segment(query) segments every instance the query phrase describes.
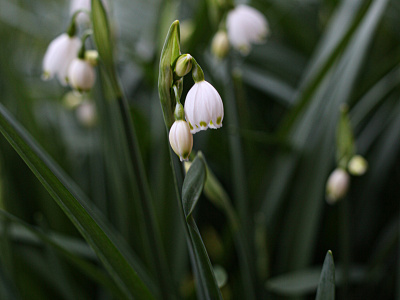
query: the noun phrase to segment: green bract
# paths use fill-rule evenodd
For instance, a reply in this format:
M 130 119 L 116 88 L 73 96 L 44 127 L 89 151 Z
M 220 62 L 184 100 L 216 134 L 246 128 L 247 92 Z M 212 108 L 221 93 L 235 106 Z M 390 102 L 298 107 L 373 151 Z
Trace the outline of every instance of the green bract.
M 159 68 L 159 72 L 158 87 L 160 100 L 166 126 L 169 128 L 171 127 L 174 121 L 174 117 L 173 113 L 175 108 L 176 103 L 172 89 L 173 81 L 173 71 L 172 66 L 173 62 L 177 59 L 180 54 L 180 32 L 179 21 L 175 20 L 171 25 L 165 41 L 161 55 Z M 181 83 L 179 86 L 182 87 Z

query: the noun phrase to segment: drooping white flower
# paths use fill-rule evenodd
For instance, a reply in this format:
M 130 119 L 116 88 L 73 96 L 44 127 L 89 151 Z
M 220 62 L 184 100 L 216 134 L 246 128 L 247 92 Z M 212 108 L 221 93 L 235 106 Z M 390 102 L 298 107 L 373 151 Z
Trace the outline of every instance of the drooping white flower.
M 50 43 L 45 54 L 43 61 L 43 76 L 44 80 L 53 78 L 55 74 L 59 80 L 61 84 L 66 85 L 67 83 L 68 69 L 71 62 L 76 57 L 79 50 L 81 46 L 81 41 L 78 37 L 74 36 L 70 37 L 68 34 L 64 33 L 59 36 Z
M 251 43 L 260 43 L 264 42 L 269 33 L 269 28 L 268 23 L 264 15 L 257 10 L 247 5 L 238 5 L 228 13 L 226 23 L 227 31 L 229 40 L 232 46 L 238 50 L 245 56 L 250 51 Z
M 70 86 L 79 91 L 86 91 L 90 90 L 93 86 L 95 82 L 96 76 L 93 66 L 88 62 L 83 59 L 79 58 L 75 58 L 71 63 L 69 67 L 68 76 Z
M 222 127 L 222 123 L 224 115 L 224 109 L 222 100 L 218 92 L 211 84 L 204 80 L 201 81 L 196 82 L 192 88 L 189 91 L 186 98 L 184 108 L 186 119 L 188 121 L 191 131 L 193 134 L 201 130 L 205 130 L 210 127 L 214 129 Z
M 176 120 L 170 128 L 169 137 L 170 144 L 174 152 L 179 156 L 181 161 L 188 159 L 193 147 L 193 136 L 190 130 L 189 126 L 187 122 L 183 120 Z
M 337 168 L 332 172 L 327 181 L 326 188 L 326 199 L 329 204 L 333 204 L 337 201 L 343 198 L 347 193 L 349 186 L 350 181 L 350 177 L 348 173 L 343 169 L 341 168 Z

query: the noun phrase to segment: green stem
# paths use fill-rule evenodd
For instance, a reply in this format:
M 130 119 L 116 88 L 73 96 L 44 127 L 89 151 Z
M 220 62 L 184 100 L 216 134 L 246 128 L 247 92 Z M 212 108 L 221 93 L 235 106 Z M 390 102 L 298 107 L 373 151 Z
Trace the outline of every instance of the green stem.
M 80 59 L 84 59 L 85 57 L 85 53 L 86 49 L 85 44 L 87 38 L 93 34 L 93 32 L 90 28 L 83 33 L 83 34 L 81 38 L 82 45 L 78 53 L 78 58 Z
M 342 262 L 343 270 L 343 283 L 341 299 L 346 299 L 348 295 L 349 278 L 350 266 L 351 262 L 350 243 L 350 227 L 349 223 L 350 219 L 349 203 L 349 199 L 347 197 L 339 203 L 339 221 L 340 243 L 340 250 Z
M 136 183 L 140 196 L 140 201 L 144 218 L 147 221 L 145 225 L 146 234 L 150 248 L 152 252 L 153 262 L 153 269 L 156 273 L 164 299 L 171 299 L 171 290 L 173 285 L 169 273 L 169 269 L 166 261 L 166 257 L 161 240 L 159 230 L 157 226 L 148 182 L 139 148 L 136 134 L 131 116 L 129 110 L 127 101 L 120 90 L 118 101 L 120 111 L 122 118 L 127 143 L 130 157 L 130 161 L 137 181 Z
M 185 229 L 185 235 L 189 252 L 191 265 L 192 265 L 193 271 L 199 286 L 196 290 L 198 300 L 199 299 L 206 299 L 203 293 L 204 285 L 202 278 L 199 275 L 198 266 L 197 266 L 194 252 L 192 242 L 190 237 L 191 235 L 185 215 L 182 203 L 181 193 L 183 184 L 184 176 L 184 171 L 181 163 L 176 155 L 172 151 L 170 146 L 169 148 L 170 156 L 175 188 L 176 196 L 178 203 L 180 218 L 182 225 Z M 168 135 L 168 127 L 167 129 L 167 137 Z
M 244 285 L 246 286 L 248 299 L 256 299 L 254 274 L 251 259 L 253 251 L 253 235 L 251 229 L 252 225 L 249 209 L 250 205 L 248 200 L 246 188 L 246 174 L 244 164 L 242 146 L 240 138 L 237 134 L 231 134 L 229 137 L 230 155 L 231 165 L 233 169 L 231 170 L 236 209 L 239 214 L 239 220 L 241 225 L 236 237 L 241 264 L 242 265 Z M 228 58 L 228 66 L 227 73 L 229 77 L 225 86 L 225 99 L 224 103 L 226 112 L 226 122 L 231 128 L 239 129 L 240 127 L 235 99 L 234 86 L 232 76 L 231 58 Z

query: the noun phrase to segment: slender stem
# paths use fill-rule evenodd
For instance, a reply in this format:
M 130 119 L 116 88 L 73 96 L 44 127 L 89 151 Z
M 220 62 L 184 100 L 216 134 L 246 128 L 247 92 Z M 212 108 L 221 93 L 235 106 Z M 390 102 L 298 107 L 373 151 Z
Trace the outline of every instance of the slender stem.
M 341 244 L 340 250 L 342 262 L 343 270 L 343 285 L 341 299 L 346 299 L 348 295 L 349 278 L 350 266 L 351 262 L 350 243 L 350 227 L 349 223 L 350 219 L 349 202 L 349 198 L 344 198 L 339 205 L 339 218 L 340 246 Z
M 400 219 L 399 217 L 398 224 L 398 228 L 397 237 L 398 241 L 397 258 L 397 267 L 396 290 L 396 299 L 399 300 L 400 300 Z
M 185 215 L 182 203 L 181 194 L 183 183 L 184 175 L 184 171 L 182 165 L 182 163 L 178 160 L 178 156 L 174 154 L 169 146 L 172 172 L 173 172 L 174 181 L 176 196 L 178 203 L 180 218 L 182 225 L 185 229 L 185 235 L 188 247 L 190 257 L 190 261 L 193 269 L 193 272 L 200 287 L 196 289 L 197 297 L 199 299 L 205 299 L 205 296 L 203 294 L 203 286 L 204 284 L 201 276 L 197 276 L 199 273 L 196 261 L 192 243 L 191 238 L 190 239 L 191 234 L 187 224 Z M 167 136 L 168 134 L 168 127 L 167 129 Z
M 171 297 L 172 283 L 169 274 L 168 266 L 166 262 L 166 257 L 161 240 L 159 230 L 157 226 L 153 208 L 152 205 L 151 195 L 143 162 L 138 146 L 137 137 L 129 111 L 127 101 L 121 92 L 118 101 L 119 107 L 121 114 L 130 156 L 130 161 L 137 181 L 136 183 L 140 196 L 140 201 L 142 208 L 144 219 L 147 220 L 145 228 L 146 229 L 148 242 L 153 253 L 153 268 L 155 271 L 159 281 L 163 299 L 170 299 Z
M 236 206 L 239 216 L 241 226 L 236 236 L 237 244 L 243 271 L 246 271 L 243 275 L 243 279 L 247 289 L 247 295 L 248 299 L 256 299 L 254 284 L 255 283 L 253 263 L 250 258 L 252 256 L 253 240 L 254 242 L 252 231 L 250 230 L 252 222 L 249 210 L 249 203 L 246 188 L 246 176 L 243 157 L 242 144 L 239 136 L 235 134 L 231 134 L 229 137 L 230 155 L 231 165 L 233 169 L 231 172 Z M 229 57 L 228 62 L 228 72 L 229 79 L 225 86 L 225 99 L 224 103 L 226 110 L 226 123 L 235 129 L 240 128 L 237 109 L 235 99 L 234 86 L 232 78 L 232 73 L 231 60 Z

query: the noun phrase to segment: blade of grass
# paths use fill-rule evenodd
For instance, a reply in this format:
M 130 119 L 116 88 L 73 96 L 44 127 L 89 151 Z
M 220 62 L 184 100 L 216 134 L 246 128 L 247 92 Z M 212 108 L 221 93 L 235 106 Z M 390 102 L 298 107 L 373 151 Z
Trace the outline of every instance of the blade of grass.
M 115 69 L 110 29 L 109 28 L 107 15 L 101 0 L 92 0 L 92 14 L 93 28 L 95 40 L 100 56 L 107 71 L 119 108 L 121 117 L 130 160 L 129 162 L 135 176 L 135 181 L 131 183 L 135 185 L 138 195 L 140 205 L 145 220 L 144 225 L 146 231 L 145 240 L 148 244 L 152 255 L 151 265 L 154 273 L 157 277 L 162 295 L 164 299 L 170 299 L 174 285 L 169 274 L 169 269 L 155 216 L 148 181 L 140 151 L 137 136 L 129 109 L 129 105 L 119 82 L 117 74 Z
M 70 219 L 96 253 L 114 280 L 127 296 L 136 297 L 139 299 L 149 299 L 153 298 L 152 294 L 127 259 L 127 253 L 122 251 L 121 242 L 118 238 L 106 224 L 99 213 L 94 207 L 90 205 L 86 198 L 77 187 L 47 155 L 26 131 L 17 122 L 1 104 L 0 106 L 0 131 L 29 167 L 56 202 Z
M 332 253 L 331 251 L 328 251 L 326 255 L 322 270 L 317 292 L 316 299 L 317 300 L 334 300 L 335 298 L 335 268 Z
M 13 223 L 22 226 L 20 227 L 25 230 L 24 241 L 29 233 L 28 240 L 38 242 L 42 244 L 49 245 L 90 278 L 102 286 L 106 287 L 109 291 L 120 299 L 128 299 L 121 289 L 101 270 L 80 257 L 67 248 L 72 243 L 67 243 L 62 239 L 61 241 L 64 241 L 64 244 L 60 243 L 60 239 L 54 237 L 48 233 L 46 234 L 29 224 L 19 219 L 6 211 L 0 209 L 0 216 L 5 219 Z M 13 237 L 13 231 L 10 232 L 10 237 Z M 21 238 L 20 233 L 17 239 Z

